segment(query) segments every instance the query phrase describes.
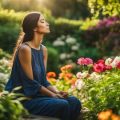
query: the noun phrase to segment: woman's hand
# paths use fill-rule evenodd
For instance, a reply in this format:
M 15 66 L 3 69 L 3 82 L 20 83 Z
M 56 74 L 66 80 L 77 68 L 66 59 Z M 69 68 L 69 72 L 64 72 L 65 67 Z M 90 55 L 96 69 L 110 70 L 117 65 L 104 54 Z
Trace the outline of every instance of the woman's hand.
M 56 98 L 64 99 L 62 98 L 64 98 L 61 94 L 57 93 L 53 93 L 51 96 L 51 97 Z
M 62 97 L 67 98 L 68 97 L 68 93 L 63 91 L 60 91 L 56 93 L 60 94 Z

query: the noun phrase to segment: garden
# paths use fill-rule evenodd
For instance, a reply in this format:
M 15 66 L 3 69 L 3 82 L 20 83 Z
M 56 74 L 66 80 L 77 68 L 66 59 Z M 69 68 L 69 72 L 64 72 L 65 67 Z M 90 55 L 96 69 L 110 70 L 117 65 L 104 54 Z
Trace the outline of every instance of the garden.
M 25 0 L 24 3 L 20 1 L 12 0 L 12 2 L 3 0 L 0 0 L 0 120 L 21 120 L 23 116 L 29 115 L 28 111 L 22 106 L 21 101 L 27 99 L 24 95 L 15 92 L 21 88 L 21 86 L 17 87 L 10 93 L 4 90 L 6 83 L 8 80 L 12 69 L 11 62 L 12 57 L 15 45 L 19 35 L 21 29 L 20 25 L 23 18 L 29 11 L 38 11 L 42 12 L 49 23 L 51 28 L 51 33 L 45 36 L 43 43 L 48 49 L 48 57 L 46 78 L 57 90 L 67 91 L 69 95 L 74 95 L 81 101 L 82 105 L 82 120 L 120 120 L 120 9 L 119 11 L 120 4 L 119 0 L 79 0 L 70 1 L 64 0 L 61 1 L 53 0 L 50 5 L 49 0 L 44 0 L 47 2 L 43 2 L 43 0 L 35 0 L 34 2 L 31 0 Z M 63 7 L 58 7 L 61 5 Z

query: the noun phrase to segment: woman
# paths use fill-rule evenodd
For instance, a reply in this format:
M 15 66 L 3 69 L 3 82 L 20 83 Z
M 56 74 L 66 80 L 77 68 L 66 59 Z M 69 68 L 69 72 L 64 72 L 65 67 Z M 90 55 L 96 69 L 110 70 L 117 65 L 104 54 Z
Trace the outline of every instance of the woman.
M 27 100 L 22 103 L 27 110 L 32 114 L 59 118 L 62 120 L 75 120 L 78 116 L 80 112 L 81 106 L 80 101 L 76 98 L 72 96 L 68 96 L 68 92 L 58 91 L 46 80 L 47 56 L 47 49 L 43 44 L 42 46 L 42 42 L 44 35 L 50 32 L 49 25 L 46 21 L 43 15 L 38 12 L 32 12 L 28 14 L 27 14 L 24 19 L 22 24 L 22 28 L 24 33 L 23 37 L 20 38 L 16 46 L 15 52 L 14 53 L 13 64 L 11 73 L 10 78 L 7 84 L 5 89 L 9 91 L 11 91 L 14 87 L 21 86 L 22 86 L 22 89 L 17 92 L 23 93 L 26 96 L 32 98 L 29 100 Z

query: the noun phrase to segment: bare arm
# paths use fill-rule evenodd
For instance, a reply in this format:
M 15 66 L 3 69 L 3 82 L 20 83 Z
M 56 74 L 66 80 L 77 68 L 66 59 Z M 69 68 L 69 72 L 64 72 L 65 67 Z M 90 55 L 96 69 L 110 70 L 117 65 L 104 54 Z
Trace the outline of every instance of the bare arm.
M 19 54 L 18 54 L 21 65 L 24 71 L 28 78 L 30 78 L 30 80 L 33 80 L 34 79 L 33 74 L 31 62 L 31 51 L 30 47 L 29 47 L 26 45 L 22 45 L 19 50 Z M 43 86 L 41 87 L 40 88 L 40 93 L 41 93 L 48 96 L 52 97 L 55 96 L 53 92 Z

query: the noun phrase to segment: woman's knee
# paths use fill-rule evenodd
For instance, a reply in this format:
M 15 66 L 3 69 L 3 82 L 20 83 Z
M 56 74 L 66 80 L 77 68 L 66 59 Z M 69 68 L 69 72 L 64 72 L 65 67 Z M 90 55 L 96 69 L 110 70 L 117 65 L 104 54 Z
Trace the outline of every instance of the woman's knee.
M 62 100 L 59 100 L 59 107 L 63 109 L 69 109 L 69 105 L 68 101 L 64 100 L 60 99 Z
M 73 96 L 69 96 L 71 97 L 68 97 L 68 100 L 72 103 L 80 107 L 80 110 L 82 106 L 80 100 L 77 98 Z

